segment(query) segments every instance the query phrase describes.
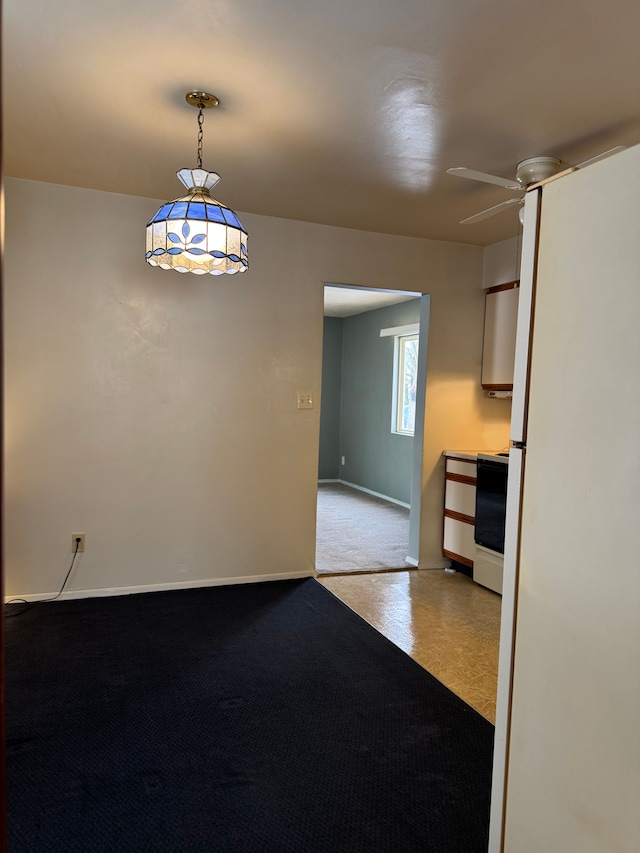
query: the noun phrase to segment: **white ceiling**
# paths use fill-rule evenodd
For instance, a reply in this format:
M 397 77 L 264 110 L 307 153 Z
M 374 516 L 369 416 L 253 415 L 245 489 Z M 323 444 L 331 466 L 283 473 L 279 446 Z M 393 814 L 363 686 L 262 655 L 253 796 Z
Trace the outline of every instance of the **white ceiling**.
M 356 287 L 324 285 L 324 316 L 342 318 L 388 306 L 420 297 L 419 293 L 380 290 Z
M 219 96 L 222 106 L 205 114 L 204 165 L 223 176 L 217 196 L 236 210 L 382 232 L 486 245 L 517 233 L 517 211 L 511 210 L 476 225 L 460 226 L 458 220 L 510 197 L 509 191 L 448 176 L 445 169 L 461 165 L 512 178 L 518 161 L 533 155 L 554 155 L 568 163 L 580 161 L 608 147 L 640 142 L 640 4 L 635 0 L 537 0 L 304 0 L 11 0 L 4 0 L 4 142 L 5 174 L 163 199 L 182 194 L 174 172 L 195 164 L 196 112 L 184 102 L 184 93 L 198 87 Z

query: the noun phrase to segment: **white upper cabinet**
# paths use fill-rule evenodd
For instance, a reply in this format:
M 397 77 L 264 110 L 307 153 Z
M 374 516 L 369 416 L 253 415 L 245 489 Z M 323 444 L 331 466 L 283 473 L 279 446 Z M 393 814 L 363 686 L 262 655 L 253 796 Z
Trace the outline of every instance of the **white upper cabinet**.
M 513 390 L 513 385 L 517 316 L 518 311 L 519 281 L 488 288 L 486 296 L 484 336 L 481 383 L 484 390 Z

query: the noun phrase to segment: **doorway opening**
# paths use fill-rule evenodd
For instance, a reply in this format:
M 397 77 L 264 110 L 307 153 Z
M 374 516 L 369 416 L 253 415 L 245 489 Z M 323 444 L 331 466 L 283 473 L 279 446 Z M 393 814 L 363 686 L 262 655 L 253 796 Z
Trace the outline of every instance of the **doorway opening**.
M 324 320 L 316 540 L 316 573 L 327 574 L 405 569 L 418 566 L 427 343 L 430 296 L 410 291 L 390 290 L 326 283 L 324 297 Z

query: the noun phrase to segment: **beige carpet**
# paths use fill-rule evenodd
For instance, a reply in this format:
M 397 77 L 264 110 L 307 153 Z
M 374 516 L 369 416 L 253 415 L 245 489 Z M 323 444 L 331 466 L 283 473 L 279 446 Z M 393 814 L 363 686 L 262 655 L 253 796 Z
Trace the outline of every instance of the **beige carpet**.
M 318 484 L 316 567 L 318 574 L 356 572 L 408 568 L 407 560 L 409 531 L 409 510 L 339 483 Z

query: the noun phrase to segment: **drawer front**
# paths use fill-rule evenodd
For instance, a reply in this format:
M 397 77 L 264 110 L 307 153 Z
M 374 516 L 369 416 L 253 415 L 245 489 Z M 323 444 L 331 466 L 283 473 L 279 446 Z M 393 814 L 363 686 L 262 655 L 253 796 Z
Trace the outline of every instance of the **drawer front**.
M 475 558 L 473 570 L 473 580 L 479 584 L 484 586 L 500 594 L 502 593 L 503 571 L 503 556 L 497 554 L 489 553 L 484 549 L 480 548 L 476 548 Z
M 458 520 L 445 517 L 443 546 L 444 550 L 456 555 L 462 556 L 473 563 L 475 555 L 474 529 L 473 525 Z
M 475 486 L 462 483 L 451 480 L 447 480 L 445 490 L 445 508 L 473 518 L 475 517 L 475 508 L 476 490 Z
M 446 458 L 446 472 L 448 473 L 471 477 L 475 479 L 477 472 L 477 466 L 475 462 L 470 462 L 450 458 Z

